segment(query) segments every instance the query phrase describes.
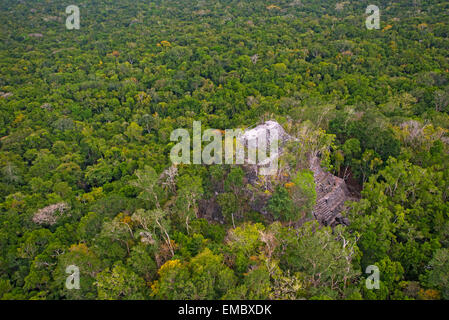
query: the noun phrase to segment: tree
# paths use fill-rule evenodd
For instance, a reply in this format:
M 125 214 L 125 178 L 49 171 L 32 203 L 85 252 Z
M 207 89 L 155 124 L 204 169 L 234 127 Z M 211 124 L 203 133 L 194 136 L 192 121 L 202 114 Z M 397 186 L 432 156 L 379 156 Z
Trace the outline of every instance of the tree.
M 236 197 L 233 193 L 222 193 L 217 196 L 217 201 L 221 208 L 223 216 L 229 224 L 230 223 L 230 221 L 235 228 L 235 218 L 234 220 L 235 215 L 238 211 L 238 201 Z
M 449 104 L 449 93 L 442 90 L 438 90 L 434 92 L 434 98 L 435 110 L 439 112 L 446 111 L 447 111 L 447 107 Z
M 130 182 L 132 186 L 136 187 L 140 192 L 138 198 L 144 200 L 149 207 L 154 206 L 158 209 L 162 208 L 161 207 L 161 200 L 162 190 L 158 183 L 158 176 L 155 170 L 149 166 L 145 166 L 144 170 L 136 170 L 135 174 L 137 177 L 137 179 Z
M 184 175 L 179 178 L 177 183 L 178 187 L 178 194 L 176 200 L 176 204 L 177 210 L 182 218 L 183 217 L 186 225 L 187 233 L 189 233 L 189 222 L 193 217 L 197 218 L 198 210 L 198 206 L 197 201 L 203 193 L 202 181 L 200 177 L 196 176 Z
M 130 256 L 127 260 L 127 265 L 131 267 L 140 277 L 144 278 L 147 283 L 153 280 L 156 275 L 157 270 L 157 266 L 154 258 L 154 254 L 155 246 L 150 246 L 147 244 L 140 244 L 132 247 L 131 251 Z
M 241 273 L 245 273 L 248 269 L 251 262 L 251 257 L 255 257 L 259 255 L 259 249 L 262 244 L 260 237 L 260 232 L 266 229 L 262 224 L 259 223 L 255 224 L 247 223 L 242 226 L 228 231 L 227 243 L 233 256 L 236 270 Z
M 337 227 L 334 235 L 330 227 L 320 227 L 316 221 L 311 221 L 304 224 L 297 231 L 291 230 L 286 234 L 287 249 L 281 260 L 280 267 L 294 272 L 300 272 L 305 286 L 309 288 L 309 296 L 313 296 L 323 294 L 329 295 L 335 298 L 344 294 L 345 290 L 357 277 L 361 273 L 353 265 L 357 262 L 359 251 L 357 245 L 357 238 L 353 235 L 349 234 L 340 226 Z
M 295 206 L 295 211 L 294 209 L 295 216 L 289 217 L 289 221 L 294 221 L 311 214 L 313 208 L 316 202 L 316 194 L 314 178 L 313 173 L 309 171 L 298 171 L 295 177 L 293 177 L 292 181 L 294 185 L 289 190 L 293 203 Z
M 157 129 L 157 128 L 159 124 L 159 118 L 151 115 L 149 114 L 145 114 L 141 117 L 140 118 L 138 124 L 143 127 L 145 131 L 149 134 L 150 134 L 152 129 Z
M 132 220 L 138 223 L 144 230 L 153 234 L 156 234 L 164 240 L 166 244 L 170 249 L 171 255 L 174 256 L 174 246 L 170 237 L 169 233 L 170 227 L 170 223 L 167 216 L 168 212 L 160 209 L 150 210 L 138 209 L 132 216 Z
M 72 245 L 65 253 L 58 256 L 58 263 L 53 274 L 54 278 L 59 285 L 59 288 L 61 295 L 68 299 L 73 299 L 77 300 L 82 299 L 96 299 L 96 289 L 94 285 L 95 278 L 101 270 L 102 263 L 92 250 L 89 249 L 86 245 L 81 243 L 82 244 Z M 68 275 L 66 271 L 69 266 L 76 266 L 79 270 L 79 278 L 80 282 L 79 289 L 73 290 L 68 290 L 65 285 Z
M 395 299 L 399 299 L 403 298 L 403 292 L 400 291 L 404 274 L 404 270 L 400 262 L 391 261 L 389 257 L 386 257 L 379 261 L 375 263 L 376 268 L 378 266 L 380 279 L 379 280 L 379 288 L 374 290 L 369 290 L 366 286 L 365 282 L 362 278 L 361 284 L 362 290 L 365 298 L 372 300 L 378 300 Z
M 360 159 L 361 155 L 361 149 L 360 142 L 358 139 L 352 138 L 347 140 L 346 140 L 341 149 L 342 149 L 344 156 L 344 165 L 346 166 L 345 171 L 344 177 L 346 177 L 346 172 L 348 167 L 350 167 L 354 170 L 358 170 L 357 159 Z
M 130 225 L 131 220 L 129 216 L 125 216 L 122 214 L 118 214 L 112 221 L 108 221 L 103 224 L 101 231 L 99 235 L 95 240 L 97 247 L 101 248 L 101 253 L 107 256 L 113 255 L 124 256 L 125 252 L 121 252 L 123 249 L 123 245 L 128 255 L 130 252 L 130 248 L 131 240 L 134 239 L 134 234 L 132 229 Z M 111 242 L 119 244 L 117 251 L 112 249 Z M 110 250 L 108 250 L 108 246 L 111 246 Z
M 68 214 L 64 212 L 71 208 L 65 203 L 63 202 L 55 204 L 54 204 L 41 209 L 36 212 L 33 217 L 33 222 L 37 224 L 39 224 L 52 225 L 56 223 L 59 218 L 65 214 L 66 215 Z
M 137 141 L 141 139 L 141 134 L 143 130 L 137 123 L 133 122 L 131 122 L 127 129 L 125 133 L 128 138 L 132 141 Z
M 98 298 L 104 300 L 144 300 L 147 296 L 144 280 L 138 276 L 133 272 L 120 264 L 116 264 L 112 269 L 108 268 L 101 272 L 97 275 L 95 284 L 98 292 Z
M 273 215 L 275 219 L 285 221 L 292 221 L 294 218 L 295 207 L 289 193 L 285 187 L 278 185 L 275 190 L 272 196 L 268 202 L 267 208 Z
M 430 269 L 426 275 L 427 279 L 427 284 L 432 287 L 438 289 L 441 293 L 443 298 L 447 300 L 449 299 L 449 249 L 438 249 L 434 254 L 432 259 L 429 263 Z
M 207 247 L 188 263 L 181 264 L 179 260 L 171 260 L 167 262 L 159 269 L 158 273 L 160 277 L 152 286 L 153 295 L 160 299 L 219 299 L 229 290 L 235 286 L 236 282 L 235 276 L 231 270 L 223 264 L 223 257 L 212 253 Z

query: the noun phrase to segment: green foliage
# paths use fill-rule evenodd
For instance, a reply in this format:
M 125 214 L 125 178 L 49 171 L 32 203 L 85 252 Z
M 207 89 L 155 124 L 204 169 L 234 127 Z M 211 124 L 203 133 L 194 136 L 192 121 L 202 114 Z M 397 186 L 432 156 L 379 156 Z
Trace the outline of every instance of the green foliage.
M 364 25 L 366 2 L 327 0 L 305 1 L 232 1 L 156 0 L 86 1 L 81 8 L 81 30 L 65 30 L 63 9 L 57 1 L 24 1 L 1 0 L 2 28 L 0 50 L 0 299 L 437 299 L 448 299 L 449 197 L 449 57 L 447 1 L 396 1 L 381 11 L 381 30 L 366 30 Z M 241 165 L 173 165 L 170 161 L 170 135 L 175 128 L 192 129 L 192 121 L 201 121 L 203 129 L 247 128 L 270 119 L 278 121 L 293 138 L 283 148 L 278 177 L 257 177 Z M 349 226 L 318 226 L 311 214 L 318 196 L 310 161 L 319 157 L 323 169 L 344 178 L 356 200 L 344 207 Z M 71 207 L 52 224 L 39 224 L 34 217 L 40 210 L 58 202 Z M 369 264 L 380 267 L 380 290 L 367 290 L 364 271 Z M 64 285 L 69 264 L 80 267 L 80 290 L 67 290 Z
M 278 185 L 275 190 L 274 194 L 270 199 L 267 206 L 270 211 L 273 215 L 276 220 L 291 221 L 294 217 L 294 211 L 295 209 L 294 204 L 286 188 Z
M 298 213 L 292 220 L 297 220 L 299 217 L 310 216 L 313 208 L 316 202 L 316 192 L 314 178 L 313 173 L 309 171 L 299 171 L 296 175 L 291 181 L 295 184 L 291 189 L 291 197 L 294 204 Z
M 335 232 L 338 237 L 334 236 L 331 229 L 327 227 L 320 227 L 315 221 L 306 223 L 295 232 L 291 230 L 285 235 L 285 240 L 288 244 L 287 248 L 288 252 L 282 257 L 280 267 L 293 272 L 299 272 L 304 284 L 309 290 L 311 296 L 323 294 L 335 298 L 344 293 L 346 287 L 350 285 L 352 281 L 355 281 L 360 272 L 356 267 L 357 257 L 359 253 L 354 236 L 349 234 L 339 226 Z
M 96 283 L 98 294 L 98 298 L 104 300 L 140 300 L 145 299 L 147 295 L 145 287 L 145 283 L 142 278 L 138 277 L 135 273 L 117 263 L 111 270 L 108 268 L 98 274 Z
M 226 292 L 235 285 L 236 279 L 231 270 L 223 264 L 223 257 L 220 255 L 216 255 L 206 248 L 188 263 L 182 264 L 177 260 L 170 260 L 160 268 L 159 273 L 160 278 L 152 287 L 153 291 L 152 295 L 160 299 L 218 299 Z
M 437 289 L 441 292 L 444 299 L 449 299 L 449 269 L 449 249 L 440 249 L 435 251 L 434 255 L 432 259 L 429 263 L 430 268 L 431 268 L 427 275 L 427 281 L 428 285 Z

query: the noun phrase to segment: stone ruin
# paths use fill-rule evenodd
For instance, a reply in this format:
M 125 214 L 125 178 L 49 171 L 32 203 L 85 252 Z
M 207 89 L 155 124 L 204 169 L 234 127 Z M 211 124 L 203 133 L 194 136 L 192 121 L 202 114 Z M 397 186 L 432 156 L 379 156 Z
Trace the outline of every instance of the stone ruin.
M 349 200 L 356 200 L 351 195 L 344 180 L 328 172 L 324 171 L 320 164 L 320 159 L 317 157 L 313 157 L 310 162 L 310 169 L 313 173 L 316 187 L 317 200 L 312 213 L 319 223 L 328 226 L 335 226 L 339 224 L 348 225 L 348 220 L 340 214 L 343 211 L 345 202 Z
M 348 225 L 348 220 L 340 214 L 344 210 L 346 201 L 353 201 L 357 199 L 352 196 L 344 180 L 324 170 L 321 166 L 319 157 L 312 157 L 309 162 L 309 169 L 313 172 L 316 188 L 317 201 L 312 212 L 313 216 L 320 224 L 333 227 L 340 224 Z M 268 121 L 253 128 L 247 129 L 240 138 L 240 141 L 244 147 L 248 147 L 248 142 L 257 139 L 270 130 L 275 130 L 278 132 L 279 145 L 279 154 L 270 154 L 269 161 L 277 160 L 278 156 L 282 154 L 282 148 L 285 142 L 297 139 L 287 134 L 280 124 L 275 121 Z M 218 194 L 224 191 L 216 189 L 215 196 L 210 199 L 204 199 L 199 201 L 199 212 L 201 216 L 211 221 L 223 222 L 223 218 L 221 214 L 221 210 L 215 199 Z M 250 194 L 250 204 L 251 209 L 264 215 L 265 216 L 269 215 L 266 209 L 267 202 L 271 196 L 261 192 L 261 194 Z M 244 171 L 245 169 L 245 182 L 252 185 L 256 185 L 259 181 L 259 174 L 260 167 L 267 166 L 266 160 L 263 164 L 251 165 L 245 159 Z M 269 146 L 272 141 L 268 134 L 267 140 Z
M 279 157 L 282 153 L 283 146 L 287 141 L 292 139 L 292 137 L 286 133 L 280 124 L 275 121 L 268 121 L 251 129 L 247 129 L 239 139 L 239 141 L 246 150 L 250 145 L 259 148 L 261 139 L 265 139 L 266 143 L 266 149 L 262 152 L 267 156 L 264 160 L 258 158 L 255 164 L 249 162 L 249 157 L 245 157 L 245 165 L 249 166 L 251 167 L 246 170 L 253 171 L 256 176 L 261 173 L 261 168 L 270 168 L 273 161 L 278 161 Z M 274 153 L 270 152 L 271 146 L 273 142 L 277 143 L 276 149 Z

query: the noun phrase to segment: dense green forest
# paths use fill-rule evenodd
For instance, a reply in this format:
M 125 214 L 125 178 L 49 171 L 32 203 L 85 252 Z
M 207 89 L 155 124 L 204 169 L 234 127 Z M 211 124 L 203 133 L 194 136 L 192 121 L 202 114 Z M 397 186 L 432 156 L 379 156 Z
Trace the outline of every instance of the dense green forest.
M 449 299 L 449 0 L 356 1 L 308 0 L 148 0 L 23 1 L 1 0 L 0 11 L 0 299 Z M 169 136 L 177 127 L 191 130 L 193 121 L 201 121 L 203 128 L 246 128 L 274 119 L 290 134 L 301 138 L 288 146 L 282 158 L 283 175 L 250 185 L 243 167 L 238 165 L 172 165 L 169 155 L 174 143 Z M 306 159 L 318 153 L 324 170 L 346 180 L 356 196 L 342 211 L 348 225 L 327 226 L 314 220 L 311 213 L 318 194 Z M 368 30 L 365 25 L 367 5 L 380 7 L 380 29 Z M 75 5 L 80 8 L 80 29 L 66 29 L 66 6 Z M 80 289 L 66 287 L 68 265 L 80 268 Z M 366 267 L 377 266 L 380 277 L 380 288 L 368 289 Z M 202 214 L 201 205 L 212 199 L 222 217 L 214 220 Z M 265 215 L 249 205 L 254 194 L 267 199 Z

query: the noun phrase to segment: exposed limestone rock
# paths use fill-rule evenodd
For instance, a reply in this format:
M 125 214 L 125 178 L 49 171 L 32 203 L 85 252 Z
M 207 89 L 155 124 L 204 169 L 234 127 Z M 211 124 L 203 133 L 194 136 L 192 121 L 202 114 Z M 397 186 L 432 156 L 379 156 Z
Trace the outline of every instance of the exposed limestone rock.
M 0 92 L 0 97 L 6 99 L 14 94 L 10 92 Z
M 246 130 L 243 135 L 239 139 L 240 142 L 247 150 L 250 145 L 260 147 L 260 143 L 261 139 L 265 139 L 266 143 L 266 150 L 265 155 L 268 156 L 264 159 L 257 159 L 257 164 L 255 165 L 249 161 L 248 157 L 245 157 L 245 164 L 253 165 L 256 170 L 256 175 L 258 174 L 261 168 L 269 168 L 273 162 L 278 160 L 282 152 L 283 146 L 287 141 L 292 139 L 292 137 L 286 133 L 280 124 L 275 121 L 268 121 L 263 124 L 259 125 L 254 128 Z M 278 148 L 276 148 L 276 152 L 272 153 L 270 152 L 271 146 L 276 138 L 278 144 Z
M 243 145 L 247 146 L 249 141 L 253 141 L 263 137 L 263 135 L 267 135 L 268 143 L 273 143 L 273 137 L 266 133 L 277 131 L 278 135 L 278 138 L 281 144 L 292 138 L 287 134 L 283 128 L 278 122 L 274 121 L 267 121 L 263 124 L 259 125 L 254 128 L 246 130 L 243 135 L 240 139 Z

